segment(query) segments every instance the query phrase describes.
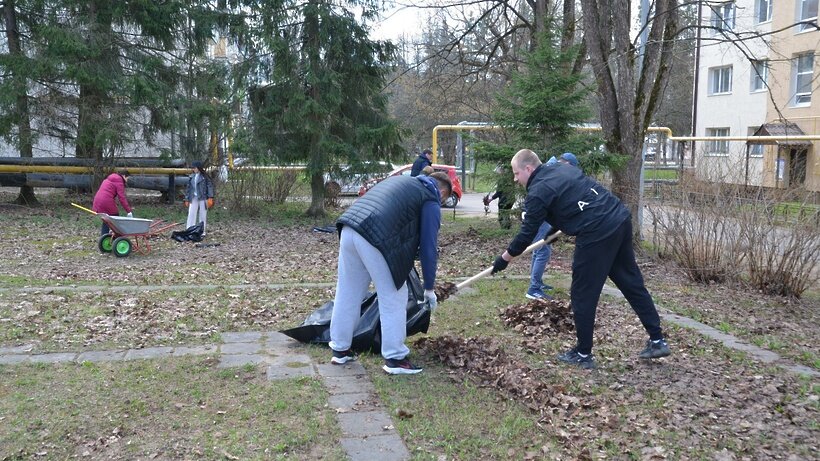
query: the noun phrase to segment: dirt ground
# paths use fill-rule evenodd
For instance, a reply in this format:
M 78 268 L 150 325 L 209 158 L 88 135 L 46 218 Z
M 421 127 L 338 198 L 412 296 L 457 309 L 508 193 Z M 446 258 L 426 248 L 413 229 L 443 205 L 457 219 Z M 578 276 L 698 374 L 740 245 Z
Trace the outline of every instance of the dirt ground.
M 337 254 L 337 235 L 312 231 L 312 224 L 297 221 L 284 225 L 265 218 L 234 218 L 214 212 L 204 247 L 163 238 L 151 241 L 152 252 L 120 259 L 96 250 L 99 221 L 62 203 L 32 210 L 7 204 L 11 197 L 0 194 L 0 288 L 44 287 L 58 285 L 85 286 L 222 285 L 194 299 L 169 289 L 159 296 L 153 289 L 114 296 L 106 292 L 0 291 L 0 347 L 33 344 L 40 351 L 75 350 L 79 347 L 103 348 L 113 345 L 150 345 L 168 342 L 205 342 L 217 331 L 284 328 L 296 325 L 317 306 L 332 296 Z M 515 303 L 499 308 L 498 316 L 517 340 L 507 345 L 502 338 L 441 335 L 415 340 L 414 346 L 429 360 L 433 359 L 532 408 L 542 424 L 565 441 L 564 449 L 575 457 L 592 459 L 632 437 L 648 439 L 643 459 L 665 459 L 670 454 L 651 446 L 652 435 L 662 432 L 681 446 L 715 446 L 713 459 L 818 459 L 818 382 L 732 354 L 699 335 L 672 333 L 675 361 L 661 366 L 638 366 L 627 355 L 642 335 L 632 313 L 617 303 L 601 301 L 595 340 L 612 346 L 602 349 L 600 361 L 605 371 L 579 383 L 574 370 L 532 365 L 550 354 L 548 337 L 560 334 L 564 342 L 571 339 L 573 330 L 566 298 L 549 303 Z M 820 370 L 820 296 L 815 288 L 800 299 L 773 298 L 741 286 L 693 284 L 673 264 L 641 259 L 646 283 L 661 309 L 684 315 L 776 352 L 788 360 Z M 509 236 L 488 231 L 494 222 L 442 224 L 439 282 L 452 282 L 484 270 L 509 242 Z M 571 239 L 555 245 L 548 276 L 570 280 Z M 156 214 L 179 220 L 179 209 L 156 207 Z M 511 264 L 506 275 L 527 275 L 527 264 Z M 300 282 L 318 286 L 283 291 L 275 285 Z M 66 312 L 65 305 L 76 306 L 76 319 Z M 239 292 L 231 285 L 257 285 Z M 655 410 L 637 402 L 654 401 Z M 137 199 L 135 207 L 149 207 Z

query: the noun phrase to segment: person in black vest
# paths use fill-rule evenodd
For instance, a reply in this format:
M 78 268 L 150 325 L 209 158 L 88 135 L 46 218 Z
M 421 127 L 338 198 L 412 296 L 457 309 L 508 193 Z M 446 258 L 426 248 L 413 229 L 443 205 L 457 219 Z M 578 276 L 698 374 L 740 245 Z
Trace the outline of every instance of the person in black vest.
M 638 316 L 649 336 L 646 346 L 639 354 L 639 358 L 650 359 L 668 356 L 671 352 L 664 338 L 658 313 L 651 296 L 645 286 L 641 272 L 637 264 L 632 244 L 632 225 L 630 213 L 617 197 L 579 169 L 560 162 L 544 166 L 532 150 L 525 149 L 516 153 L 511 162 L 515 180 L 527 188 L 526 205 L 527 214 L 519 232 L 502 255 L 498 256 L 493 264 L 493 274 L 505 269 L 512 258 L 521 254 L 531 242 L 542 222 L 547 221 L 557 230 L 577 238 L 572 265 L 571 302 L 576 327 L 577 345 L 557 358 L 561 361 L 587 369 L 596 367 L 592 353 L 594 325 L 598 301 L 607 276 L 616 284 Z
M 429 149 L 425 149 L 417 158 L 414 162 L 411 169 L 410 177 L 415 177 L 419 175 L 426 166 L 432 166 L 432 151 Z
M 338 218 L 336 225 L 340 238 L 336 292 L 330 326 L 331 364 L 343 364 L 356 358 L 351 349 L 354 330 L 361 313 L 361 302 L 365 298 L 370 282 L 374 283 L 378 297 L 381 328 L 381 352 L 385 362 L 383 369 L 390 374 L 414 374 L 423 371 L 411 363 L 407 357 L 410 351 L 405 344 L 406 332 L 408 290 L 406 280 L 418 253 L 422 269 L 424 294 L 432 310 L 437 307 L 437 299 L 434 291 L 437 266 L 437 241 L 441 218 L 440 208 L 452 192 L 452 185 L 445 172 L 436 172 L 428 176 L 396 176 L 385 179 L 359 198 Z

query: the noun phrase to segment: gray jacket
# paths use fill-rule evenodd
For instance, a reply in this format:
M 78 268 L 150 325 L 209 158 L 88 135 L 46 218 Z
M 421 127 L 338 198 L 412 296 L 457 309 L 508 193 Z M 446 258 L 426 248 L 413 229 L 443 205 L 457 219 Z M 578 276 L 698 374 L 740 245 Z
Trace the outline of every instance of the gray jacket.
M 194 185 L 194 178 L 198 176 L 195 174 L 190 175 L 186 193 L 186 200 L 190 202 L 194 199 L 194 191 L 196 190 L 198 200 L 204 200 L 214 197 L 214 186 L 212 180 L 207 176 L 199 173 L 197 183 Z

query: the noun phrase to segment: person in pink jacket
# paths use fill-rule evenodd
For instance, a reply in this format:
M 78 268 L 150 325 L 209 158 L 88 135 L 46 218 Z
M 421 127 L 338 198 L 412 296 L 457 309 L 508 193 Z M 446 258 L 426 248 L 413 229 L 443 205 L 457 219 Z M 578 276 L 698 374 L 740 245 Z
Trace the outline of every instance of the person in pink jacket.
M 104 213 L 114 216 L 119 216 L 119 209 L 116 202 L 118 200 L 126 212 L 128 217 L 133 217 L 133 210 L 128 201 L 125 193 L 125 189 L 130 175 L 127 170 L 110 174 L 101 184 L 93 200 L 92 210 L 98 213 Z M 101 235 L 107 235 L 110 231 L 109 226 L 103 221 L 101 229 Z

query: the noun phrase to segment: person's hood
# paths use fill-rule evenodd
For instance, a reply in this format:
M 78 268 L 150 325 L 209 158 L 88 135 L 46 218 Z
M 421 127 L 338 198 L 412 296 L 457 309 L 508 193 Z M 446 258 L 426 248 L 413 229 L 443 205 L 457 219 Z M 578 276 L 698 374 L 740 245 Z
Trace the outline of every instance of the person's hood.
M 440 194 L 435 179 L 425 175 L 420 175 L 415 177 L 421 181 L 424 186 L 429 190 L 435 193 L 440 198 Z

